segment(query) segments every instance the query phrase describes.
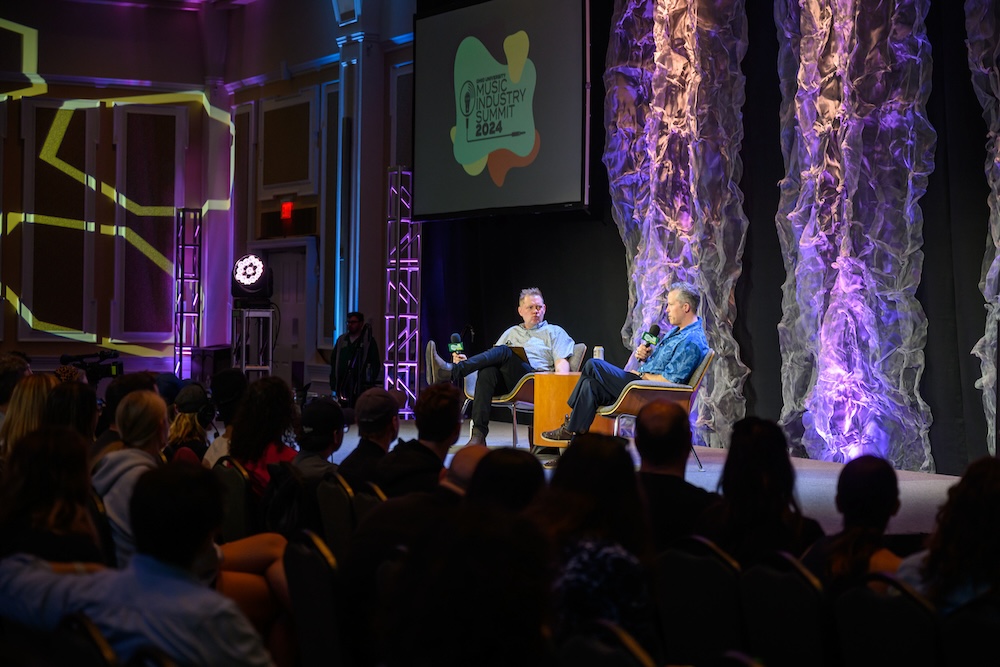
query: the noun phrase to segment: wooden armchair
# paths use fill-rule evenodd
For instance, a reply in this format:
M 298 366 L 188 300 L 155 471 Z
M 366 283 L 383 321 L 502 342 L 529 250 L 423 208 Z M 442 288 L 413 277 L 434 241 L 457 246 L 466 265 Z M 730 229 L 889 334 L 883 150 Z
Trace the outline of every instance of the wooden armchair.
M 528 373 L 521 378 L 511 391 L 503 395 L 493 397 L 492 403 L 493 407 L 502 407 L 510 410 L 512 421 L 512 446 L 516 448 L 518 443 L 517 428 L 517 413 L 531 413 L 534 409 L 534 383 L 535 373 Z M 572 355 L 569 360 L 570 371 L 578 372 L 582 366 L 587 350 L 587 345 L 583 343 L 576 343 Z M 467 411 L 474 397 L 477 373 L 473 373 L 465 377 L 464 386 L 466 400 L 463 409 L 463 415 Z
M 714 359 L 715 353 L 710 349 L 693 373 L 687 384 L 672 383 L 638 379 L 629 383 L 613 404 L 599 407 L 596 416 L 614 419 L 612 434 L 618 437 L 622 418 L 634 418 L 642 407 L 652 401 L 662 399 L 680 404 L 688 413 L 709 366 Z M 700 460 L 692 447 L 698 466 L 702 468 Z

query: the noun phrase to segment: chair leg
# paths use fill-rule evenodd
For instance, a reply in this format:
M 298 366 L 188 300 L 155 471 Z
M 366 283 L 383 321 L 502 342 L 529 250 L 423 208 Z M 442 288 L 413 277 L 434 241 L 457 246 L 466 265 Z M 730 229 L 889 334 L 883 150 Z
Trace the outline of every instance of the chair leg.
M 704 468 L 697 453 L 693 444 L 691 446 L 691 451 L 695 458 L 698 466 L 699 471 L 704 471 Z
M 512 447 L 517 449 L 518 441 L 518 426 L 516 410 L 515 406 L 512 404 L 510 407 L 512 419 Z
M 467 418 L 466 416 L 468 413 L 469 408 L 472 402 L 472 399 L 467 398 L 464 403 L 462 409 L 461 415 L 463 419 Z M 473 429 L 473 423 L 470 417 L 469 420 L 469 436 L 471 440 Z

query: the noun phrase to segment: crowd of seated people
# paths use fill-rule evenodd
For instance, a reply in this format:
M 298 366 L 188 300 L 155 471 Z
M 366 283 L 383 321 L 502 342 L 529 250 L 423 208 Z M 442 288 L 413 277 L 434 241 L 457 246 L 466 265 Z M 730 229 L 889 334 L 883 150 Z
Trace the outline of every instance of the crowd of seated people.
M 527 451 L 474 445 L 453 449 L 461 429 L 461 396 L 452 385 L 427 387 L 416 402 L 417 439 L 399 443 L 398 398 L 378 388 L 360 395 L 352 417 L 372 451 L 352 469 L 349 486 L 386 485 L 389 497 L 359 519 L 339 566 L 343 647 L 345 660 L 356 665 L 556 665 L 572 642 L 607 621 L 624 630 L 655 662 L 666 654 L 653 564 L 662 550 L 695 533 L 711 540 L 746 569 L 777 550 L 801 559 L 832 593 L 860 584 L 865 573 L 897 570 L 945 612 L 978 595 L 997 591 L 1000 463 L 993 459 L 976 462 L 951 492 L 926 550 L 902 561 L 883 543 L 887 522 L 900 506 L 893 468 L 879 458 L 863 457 L 844 466 L 836 496 L 845 529 L 829 538 L 795 503 L 795 480 L 784 435 L 774 423 L 751 417 L 736 423 L 717 494 L 699 489 L 683 479 L 692 439 L 686 413 L 675 405 L 653 402 L 638 414 L 635 441 L 642 464 L 637 471 L 624 439 L 592 433 L 575 436 L 547 484 L 540 462 Z M 116 379 L 114 418 L 101 417 L 112 432 L 96 450 L 97 393 L 77 380 L 50 381 L 52 374 L 21 375 L 11 389 L 1 433 L 14 436 L 3 444 L 0 483 L 0 651 L 4 632 L 18 624 L 49 631 L 69 612 L 87 613 L 124 662 L 143 647 L 157 647 L 180 665 L 295 665 L 300 644 L 283 558 L 290 533 L 261 532 L 218 544 L 227 499 L 202 446 L 169 448 L 171 427 L 187 415 L 204 416 L 205 388 L 176 392 L 173 418 L 151 374 Z M 257 511 L 265 513 L 276 465 L 328 481 L 347 471 L 328 460 L 340 447 L 351 418 L 332 401 L 314 400 L 297 413 L 288 384 L 274 376 L 249 383 L 231 377 L 218 383 L 228 403 L 224 450 L 249 472 Z M 198 430 L 176 442 L 208 443 Z M 110 527 L 110 542 L 102 541 L 101 526 Z M 94 511 L 95 496 L 106 513 Z

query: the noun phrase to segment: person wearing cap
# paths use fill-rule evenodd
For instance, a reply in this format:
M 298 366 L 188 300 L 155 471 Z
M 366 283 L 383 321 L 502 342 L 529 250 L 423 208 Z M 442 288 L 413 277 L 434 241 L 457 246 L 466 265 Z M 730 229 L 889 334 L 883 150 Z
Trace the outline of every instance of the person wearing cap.
M 382 388 L 371 388 L 361 394 L 355 404 L 354 412 L 360 438 L 358 445 L 340 464 L 338 471 L 347 481 L 353 485 L 359 482 L 375 482 L 375 467 L 386 454 L 399 433 L 399 420 L 398 413 L 401 406 L 400 401 L 392 394 Z
M 215 416 L 215 409 L 205 388 L 200 383 L 190 383 L 179 391 L 174 400 L 176 415 L 171 423 L 168 435 L 168 444 L 163 453 L 172 462 L 178 455 L 185 460 L 201 462 L 208 448 L 206 427 L 210 425 Z M 188 450 L 182 454 L 182 450 Z
M 202 460 L 205 466 L 211 468 L 220 458 L 229 455 L 229 445 L 232 434 L 232 425 L 236 410 L 249 384 L 247 377 L 241 369 L 232 368 L 221 371 L 213 376 L 211 383 L 212 397 L 218 412 L 218 419 L 224 424 L 224 432 L 213 440 Z
M 327 397 L 319 397 L 306 404 L 302 410 L 301 419 L 301 432 L 298 438 L 299 452 L 291 463 L 298 468 L 306 478 L 322 477 L 329 472 L 336 472 L 338 468 L 336 464 L 330 462 L 328 458 L 342 446 L 347 424 L 344 412 L 337 402 Z

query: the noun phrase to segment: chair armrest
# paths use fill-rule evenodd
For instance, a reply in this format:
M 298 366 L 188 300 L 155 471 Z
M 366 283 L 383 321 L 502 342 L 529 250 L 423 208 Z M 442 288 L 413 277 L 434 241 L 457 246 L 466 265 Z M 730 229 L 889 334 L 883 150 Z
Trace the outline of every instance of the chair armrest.
M 693 386 L 680 383 L 650 380 L 644 380 L 641 379 L 630 382 L 625 389 L 627 392 L 630 388 L 639 389 L 647 388 L 652 389 L 667 388 L 686 390 L 693 390 Z

